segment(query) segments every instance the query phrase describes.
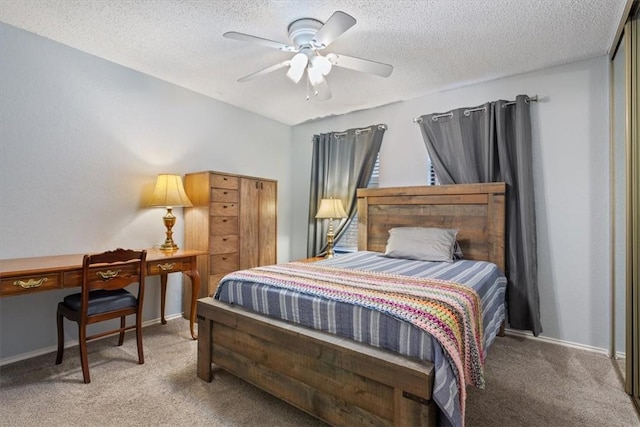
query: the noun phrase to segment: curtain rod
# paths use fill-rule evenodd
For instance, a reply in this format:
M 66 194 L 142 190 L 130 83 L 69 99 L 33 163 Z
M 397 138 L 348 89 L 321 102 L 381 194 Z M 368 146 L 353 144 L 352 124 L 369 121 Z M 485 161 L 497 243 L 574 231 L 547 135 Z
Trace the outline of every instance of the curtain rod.
M 535 95 L 531 97 L 526 97 L 525 100 L 526 103 L 532 102 L 536 102 L 538 101 L 538 97 L 539 96 Z M 511 101 L 504 104 L 503 103 L 503 108 L 507 106 L 512 105 L 516 103 L 516 101 Z
M 448 117 L 452 117 L 454 112 L 449 112 L 441 114 L 432 116 L 432 120 L 436 122 L 439 118 Z M 487 108 L 483 107 L 479 107 L 477 108 L 467 109 L 463 112 L 465 116 L 469 116 L 471 112 L 479 111 L 483 111 Z M 526 103 L 533 102 L 537 102 L 539 96 L 535 95 L 530 97 L 526 96 L 525 101 Z M 512 105 L 516 103 L 515 99 L 514 101 L 509 101 L 502 105 L 502 108 Z M 422 117 L 418 117 L 413 119 L 413 123 L 422 123 Z
M 355 134 L 358 135 L 363 132 L 371 131 L 371 127 L 366 127 L 368 128 L 356 129 L 355 130 Z M 348 131 L 343 131 L 345 132 L 340 132 L 334 133 L 334 137 L 338 138 L 337 137 L 346 135 Z M 380 130 L 386 130 L 387 128 L 386 124 L 380 124 L 376 127 Z

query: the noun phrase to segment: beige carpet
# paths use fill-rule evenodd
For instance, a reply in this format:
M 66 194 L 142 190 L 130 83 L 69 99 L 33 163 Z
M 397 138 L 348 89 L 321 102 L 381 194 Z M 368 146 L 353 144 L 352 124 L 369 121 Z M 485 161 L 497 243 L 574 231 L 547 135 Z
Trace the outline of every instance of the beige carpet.
M 48 354 L 0 368 L 0 426 L 34 426 L 319 426 L 323 423 L 222 371 L 218 373 L 211 384 L 196 378 L 196 342 L 189 339 L 187 322 L 178 318 L 165 325 L 151 325 L 144 329 L 145 365 L 137 365 L 135 337 L 129 332 L 122 347 L 115 346 L 116 338 L 112 337 L 89 344 L 89 360 L 92 382 L 88 385 L 83 384 L 77 347 L 67 349 L 62 365 L 54 365 L 55 353 Z M 490 352 L 485 370 L 486 390 L 468 389 L 467 410 L 467 426 L 640 426 L 640 421 L 628 396 L 623 392 L 612 361 L 601 355 L 508 336 L 499 339 Z

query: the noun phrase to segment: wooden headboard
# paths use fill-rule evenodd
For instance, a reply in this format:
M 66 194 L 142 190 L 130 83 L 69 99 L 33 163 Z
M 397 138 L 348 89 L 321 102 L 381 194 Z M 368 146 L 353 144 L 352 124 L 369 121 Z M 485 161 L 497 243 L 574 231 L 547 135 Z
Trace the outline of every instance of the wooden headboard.
M 358 205 L 358 249 L 379 252 L 385 252 L 388 230 L 394 227 L 424 227 L 453 228 L 459 230 L 457 238 L 466 259 L 490 261 L 494 263 L 505 273 L 505 197 L 506 185 L 502 183 L 490 183 L 486 184 L 474 184 L 358 189 L 357 193 Z

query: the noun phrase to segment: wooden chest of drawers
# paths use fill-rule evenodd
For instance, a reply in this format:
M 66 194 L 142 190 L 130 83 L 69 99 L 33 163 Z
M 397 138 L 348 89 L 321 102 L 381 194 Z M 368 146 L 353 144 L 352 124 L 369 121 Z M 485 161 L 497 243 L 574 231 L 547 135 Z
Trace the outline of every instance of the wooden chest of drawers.
M 184 183 L 186 192 L 194 206 L 190 208 L 185 208 L 185 248 L 209 251 L 209 256 L 198 259 L 200 274 L 207 286 L 202 286 L 199 297 L 210 296 L 215 292 L 219 281 L 225 274 L 240 269 L 276 263 L 276 201 L 277 181 L 218 172 L 205 171 L 186 175 Z

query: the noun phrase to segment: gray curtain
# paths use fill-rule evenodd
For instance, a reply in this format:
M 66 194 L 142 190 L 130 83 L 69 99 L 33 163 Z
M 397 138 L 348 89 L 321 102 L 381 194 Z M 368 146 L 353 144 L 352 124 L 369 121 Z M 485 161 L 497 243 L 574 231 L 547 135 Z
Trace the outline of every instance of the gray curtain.
M 537 261 L 536 228 L 532 162 L 530 106 L 527 95 L 519 95 L 514 103 L 501 100 L 474 107 L 457 109 L 448 113 L 423 115 L 419 121 L 421 131 L 439 181 L 443 184 L 457 184 L 502 181 L 507 182 L 506 261 L 508 276 L 507 302 L 509 325 L 515 329 L 530 330 L 536 336 L 543 332 L 540 321 L 539 294 L 537 280 Z
M 495 120 L 491 102 L 477 107 L 462 108 L 443 114 L 432 114 L 422 117 L 422 123 L 420 127 L 438 180 L 442 184 L 492 182 L 496 176 Z
M 326 236 L 328 228 L 328 221 L 314 219 L 322 198 L 340 199 L 349 218 L 343 220 L 334 228 L 335 240 L 339 239 L 351 219 L 357 212 L 356 190 L 367 186 L 370 177 L 378 154 L 386 127 L 385 125 L 373 125 L 366 128 L 352 129 L 342 132 L 333 132 L 313 136 L 313 148 L 308 225 L 308 248 L 307 253 L 308 257 L 326 254 L 327 245 Z

